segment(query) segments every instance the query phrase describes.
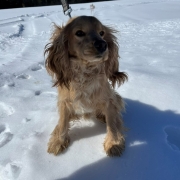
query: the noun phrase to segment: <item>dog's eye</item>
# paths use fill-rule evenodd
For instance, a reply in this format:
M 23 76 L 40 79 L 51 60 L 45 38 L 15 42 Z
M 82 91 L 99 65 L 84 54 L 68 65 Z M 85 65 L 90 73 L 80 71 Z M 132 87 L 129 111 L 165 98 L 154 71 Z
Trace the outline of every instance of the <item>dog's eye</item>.
M 104 31 L 102 31 L 99 33 L 101 37 L 102 36 L 104 35 Z
M 75 36 L 81 37 L 85 36 L 85 34 L 82 30 L 78 30 L 75 34 L 77 35 Z

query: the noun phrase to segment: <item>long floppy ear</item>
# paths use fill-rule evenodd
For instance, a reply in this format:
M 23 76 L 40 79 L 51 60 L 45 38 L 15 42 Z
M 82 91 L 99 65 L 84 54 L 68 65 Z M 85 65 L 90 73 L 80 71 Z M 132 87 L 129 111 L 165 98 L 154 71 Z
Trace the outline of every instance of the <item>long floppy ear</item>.
M 54 31 L 50 40 L 52 41 L 46 45 L 44 54 L 47 55 L 45 65 L 48 72 L 53 78 L 55 80 L 54 85 L 55 86 L 63 86 L 65 85 L 68 89 L 71 79 L 72 75 L 70 73 L 70 62 L 68 52 L 68 37 L 66 33 L 65 32 L 65 27 L 60 27 L 56 25 L 54 25 Z
M 119 63 L 118 58 L 119 60 L 119 56 L 118 52 L 119 48 L 118 44 L 117 39 L 113 34 L 113 33 L 117 33 L 117 31 L 109 27 L 105 26 L 106 33 L 104 38 L 108 45 L 109 55 L 108 54 L 108 59 L 109 60 L 105 61 L 105 71 L 107 76 L 111 83 L 114 89 L 116 82 L 118 85 L 119 86 L 125 82 L 128 78 L 127 74 L 123 72 L 119 72 Z

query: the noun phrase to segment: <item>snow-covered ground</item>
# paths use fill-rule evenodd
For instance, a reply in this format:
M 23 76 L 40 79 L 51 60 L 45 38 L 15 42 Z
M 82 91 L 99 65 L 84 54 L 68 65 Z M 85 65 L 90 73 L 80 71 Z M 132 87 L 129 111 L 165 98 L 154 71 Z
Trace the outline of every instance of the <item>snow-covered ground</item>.
M 126 133 L 126 149 L 121 157 L 110 158 L 105 155 L 103 144 L 106 132 L 105 125 L 97 121 L 82 121 L 73 123 L 70 131 L 71 143 L 68 149 L 63 154 L 56 156 L 46 153 L 48 139 L 58 119 L 56 104 L 57 96 L 56 89 L 52 87 L 51 79 L 45 70 L 43 53 L 44 47 L 50 36 L 52 21 L 60 25 L 69 19 L 63 14 L 61 6 L 0 10 L 0 180 L 58 180 L 62 179 L 85 180 L 97 180 L 101 179 L 110 180 L 180 180 L 180 174 L 180 51 L 180 0 L 122 0 L 110 2 L 94 3 L 95 7 L 93 15 L 98 18 L 104 23 L 112 26 L 119 30 L 118 36 L 120 45 L 120 70 L 128 73 L 129 81 L 117 89 L 126 102 L 126 113 L 123 114 L 125 126 L 129 129 Z M 77 4 L 71 6 L 73 10 L 72 15 L 91 15 L 90 4 Z

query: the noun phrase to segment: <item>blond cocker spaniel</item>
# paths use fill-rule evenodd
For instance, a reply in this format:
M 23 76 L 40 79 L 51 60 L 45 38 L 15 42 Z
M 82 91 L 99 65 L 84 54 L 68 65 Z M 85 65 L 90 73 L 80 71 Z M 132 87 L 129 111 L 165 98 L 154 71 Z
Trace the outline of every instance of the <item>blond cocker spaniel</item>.
M 104 25 L 97 19 L 91 16 L 80 16 L 69 20 L 69 21 L 65 26 L 61 27 L 55 25 L 55 29 L 51 38 L 51 42 L 47 44 L 45 48 L 46 62 L 46 66 L 47 70 L 54 80 L 54 86 L 57 86 L 58 90 L 58 105 L 60 117 L 58 122 L 52 134 L 48 144 L 48 152 L 56 155 L 68 147 L 70 140 L 68 133 L 69 129 L 69 122 L 74 119 L 95 117 L 100 120 L 105 122 L 107 126 L 107 133 L 104 144 L 104 148 L 108 156 L 120 156 L 125 147 L 125 140 L 123 134 L 123 124 L 121 115 L 121 111 L 124 109 L 124 105 L 121 96 L 114 91 L 115 84 L 121 85 L 127 79 L 127 75 L 123 72 L 119 72 L 118 51 L 118 47 L 117 38 L 113 35 L 116 31 L 111 28 Z

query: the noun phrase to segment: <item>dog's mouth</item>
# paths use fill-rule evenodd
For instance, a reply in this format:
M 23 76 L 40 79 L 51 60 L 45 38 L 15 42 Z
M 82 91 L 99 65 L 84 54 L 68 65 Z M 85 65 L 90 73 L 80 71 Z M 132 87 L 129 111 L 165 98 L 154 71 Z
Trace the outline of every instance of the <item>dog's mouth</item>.
M 88 57 L 84 58 L 83 57 L 79 59 L 83 64 L 86 64 L 91 65 L 89 64 L 93 65 L 96 65 L 101 63 L 107 60 L 107 57 L 106 59 L 104 58 L 102 57 L 104 56 L 95 56 L 91 57 L 87 58 Z
M 108 59 L 108 55 L 103 55 L 105 54 L 102 55 L 101 53 L 100 55 L 96 55 L 88 58 L 86 61 L 89 63 L 100 63 L 106 61 Z
M 100 59 L 98 58 L 103 58 L 103 57 L 102 53 L 101 55 L 96 55 L 95 58 Z
M 108 49 L 104 50 L 106 51 L 100 52 L 99 51 L 92 49 L 94 50 L 90 49 L 92 50 L 84 50 L 82 54 L 83 58 L 88 59 L 91 61 L 98 61 L 102 59 L 108 59 L 106 58 L 108 55 Z
M 69 58 L 70 56 L 71 60 L 75 61 L 79 61 L 79 60 L 86 64 L 89 63 L 87 64 L 91 63 L 90 64 L 92 63 L 95 64 L 93 63 L 98 63 L 98 64 L 107 60 L 108 58 L 108 49 L 105 49 L 107 50 L 101 53 L 96 51 L 96 53 L 94 50 L 90 49 L 91 50 L 87 49 L 83 51 L 80 54 L 74 55 L 76 53 L 72 54 L 72 53 L 70 54 L 69 52 Z

